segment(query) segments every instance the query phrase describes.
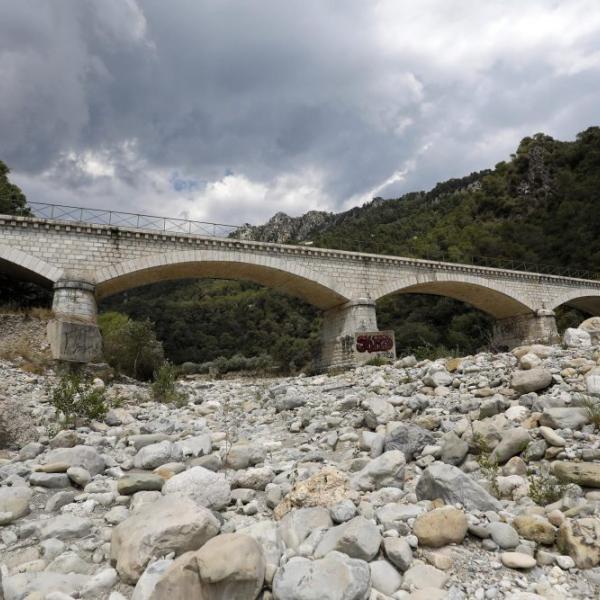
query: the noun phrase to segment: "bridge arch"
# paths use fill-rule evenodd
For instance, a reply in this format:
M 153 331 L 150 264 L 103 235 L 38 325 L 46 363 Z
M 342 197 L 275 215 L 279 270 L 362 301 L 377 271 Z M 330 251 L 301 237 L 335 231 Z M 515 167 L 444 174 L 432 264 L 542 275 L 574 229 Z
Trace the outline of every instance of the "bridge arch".
M 0 272 L 15 276 L 37 284 L 43 287 L 50 287 L 62 277 L 63 270 L 47 263 L 42 260 L 15 248 L 0 244 Z
M 508 291 L 506 287 L 499 282 L 461 272 L 455 275 L 451 274 L 443 275 L 438 273 L 409 275 L 401 279 L 397 279 L 389 282 L 380 289 L 375 300 L 394 294 L 428 294 L 449 297 L 469 304 L 498 319 L 502 319 L 531 313 L 535 310 L 528 299 Z
M 588 289 L 580 289 L 571 290 L 555 299 L 552 308 L 554 310 L 562 305 L 567 305 L 575 308 L 593 316 L 600 316 L 600 290 Z
M 96 271 L 96 297 L 100 299 L 128 289 L 167 280 L 191 278 L 207 278 L 251 281 L 282 292 L 299 297 L 320 309 L 327 310 L 348 302 L 349 298 L 344 290 L 330 277 L 314 269 L 288 261 L 283 257 L 277 257 L 259 254 L 244 253 L 237 251 L 203 249 L 198 250 L 169 252 L 125 261 L 113 266 L 101 268 Z

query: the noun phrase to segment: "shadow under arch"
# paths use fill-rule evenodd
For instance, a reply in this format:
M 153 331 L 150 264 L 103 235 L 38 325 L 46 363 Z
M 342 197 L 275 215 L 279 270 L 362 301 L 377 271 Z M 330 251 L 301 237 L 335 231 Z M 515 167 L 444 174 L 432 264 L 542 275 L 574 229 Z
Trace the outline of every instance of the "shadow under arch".
M 52 289 L 53 284 L 61 278 L 62 274 L 62 270 L 20 250 L 3 245 L 0 245 L 0 274 L 23 281 L 34 283 L 43 288 Z
M 323 276 L 306 268 L 298 269 L 299 273 L 284 269 L 282 264 L 277 266 L 262 264 L 241 258 L 225 260 L 212 256 L 191 256 L 187 253 L 175 253 L 124 262 L 119 265 L 98 270 L 96 281 L 96 295 L 99 300 L 126 290 L 158 282 L 182 279 L 196 279 L 200 278 L 245 281 L 253 282 L 286 294 L 297 297 L 322 310 L 327 310 L 347 302 L 348 298 Z
M 591 316 L 600 316 L 600 291 L 596 292 L 597 296 L 592 293 L 588 295 L 582 294 L 581 291 L 562 296 L 552 307 L 553 311 L 562 306 L 568 306 L 576 309 Z
M 389 285 L 382 295 L 377 298 L 377 300 L 394 295 L 411 294 L 423 294 L 447 297 L 464 302 L 498 319 L 506 318 L 531 313 L 533 309 L 523 302 L 493 287 L 475 283 L 450 280 L 433 280 L 413 283 L 409 282 L 403 282 Z

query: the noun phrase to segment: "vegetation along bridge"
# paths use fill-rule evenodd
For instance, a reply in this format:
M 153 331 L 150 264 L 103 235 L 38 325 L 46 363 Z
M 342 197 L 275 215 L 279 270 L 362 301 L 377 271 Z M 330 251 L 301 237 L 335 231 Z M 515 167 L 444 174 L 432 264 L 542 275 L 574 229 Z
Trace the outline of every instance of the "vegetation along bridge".
M 495 317 L 494 343 L 508 348 L 523 343 L 557 341 L 554 308 L 566 303 L 593 315 L 600 315 L 600 281 L 581 278 L 327 249 L 301 245 L 288 245 L 233 239 L 227 226 L 87 209 L 32 204 L 34 216 L 0 216 L 0 270 L 54 289 L 53 318 L 47 330 L 55 358 L 83 362 L 99 360 L 101 353 L 101 341 L 96 322 L 98 300 L 121 291 L 159 281 L 184 278 L 211 278 L 249 280 L 301 298 L 323 311 L 322 346 L 322 367 L 356 365 L 378 354 L 394 355 L 393 332 L 377 332 L 376 301 L 389 294 L 418 293 L 442 295 L 461 300 Z

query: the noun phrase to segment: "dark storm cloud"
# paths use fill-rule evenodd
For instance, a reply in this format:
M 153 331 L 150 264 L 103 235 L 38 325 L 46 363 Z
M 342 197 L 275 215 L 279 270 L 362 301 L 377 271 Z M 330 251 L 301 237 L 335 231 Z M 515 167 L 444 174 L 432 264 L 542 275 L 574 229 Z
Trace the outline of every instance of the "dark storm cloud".
M 0 158 L 10 165 L 30 199 L 182 214 L 228 221 L 260 221 L 279 209 L 296 214 L 310 208 L 337 210 L 375 195 L 389 196 L 433 185 L 437 180 L 493 165 L 511 152 L 522 136 L 542 130 L 557 136 L 570 136 L 594 122 L 600 93 L 600 11 L 593 2 L 474 2 L 466 1 L 382 2 L 306 0 L 302 2 L 261 1 L 135 0 L 0 0 Z

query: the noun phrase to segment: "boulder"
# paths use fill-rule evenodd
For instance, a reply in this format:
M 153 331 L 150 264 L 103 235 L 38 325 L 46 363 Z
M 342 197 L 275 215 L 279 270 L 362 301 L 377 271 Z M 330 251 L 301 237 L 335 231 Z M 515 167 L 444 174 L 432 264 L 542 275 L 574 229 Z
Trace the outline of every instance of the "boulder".
M 352 486 L 356 489 L 364 491 L 372 491 L 384 487 L 396 487 L 401 488 L 404 484 L 404 474 L 406 462 L 404 454 L 398 450 L 389 450 L 367 463 L 364 468 L 355 475 L 352 479 Z
M 382 398 L 374 398 L 367 401 L 367 410 L 365 413 L 365 422 L 370 429 L 374 429 L 379 425 L 385 424 L 395 419 L 395 410 L 394 406 Z
M 401 423 L 394 426 L 386 436 L 384 444 L 385 451 L 398 450 L 403 453 L 407 461 L 412 461 L 414 457 L 420 454 L 424 447 L 435 443 L 435 436 L 429 431 L 416 425 L 405 423 Z
M 427 372 L 423 378 L 423 383 L 426 385 L 434 388 L 440 386 L 450 386 L 452 383 L 452 377 L 443 365 L 435 363 L 428 368 Z
M 173 552 L 177 555 L 197 549 L 219 532 L 219 522 L 209 510 L 197 505 L 192 499 L 174 494 L 160 498 L 155 502 L 143 505 L 131 516 L 113 529 L 111 545 L 111 561 L 116 567 L 122 580 L 132 585 L 138 580 L 152 556 L 163 556 Z
M 461 543 L 466 535 L 468 527 L 468 523 L 464 512 L 448 505 L 422 514 L 416 518 L 413 527 L 413 533 L 417 536 L 420 545 L 432 547 L 440 547 L 452 543 Z
M 559 529 L 557 541 L 557 545 L 561 552 L 568 555 L 574 560 L 577 567 L 581 569 L 589 569 L 600 565 L 600 519 L 593 517 L 587 517 L 578 519 L 565 519 Z
M 497 511 L 502 509 L 502 505 L 480 485 L 456 467 L 437 461 L 424 470 L 416 485 L 416 492 L 418 500 L 434 500 L 440 498 L 447 504 L 461 503 L 467 510 L 490 510 Z
M 453 465 L 458 465 L 462 463 L 468 452 L 469 448 L 468 443 L 460 438 L 452 431 L 444 435 L 442 443 L 441 454 L 441 458 L 442 462 Z
M 306 479 L 296 482 L 290 491 L 274 509 L 274 518 L 280 519 L 291 510 L 295 508 L 320 506 L 329 507 L 353 495 L 349 488 L 349 481 L 346 475 L 333 467 L 326 467 Z
M 541 544 L 548 545 L 552 545 L 555 541 L 557 530 L 547 519 L 540 515 L 534 514 L 523 514 L 517 516 L 513 521 L 512 525 L 522 538 Z
M 563 338 L 563 344 L 569 348 L 589 348 L 592 344 L 590 333 L 584 329 L 574 328 L 567 328 L 564 333 Z
M 490 458 L 499 464 L 504 464 L 511 458 L 521 453 L 526 448 L 530 441 L 530 435 L 528 430 L 522 427 L 518 427 L 504 431 L 501 441 L 496 446 L 493 451 Z
M 582 407 L 551 407 L 545 408 L 540 418 L 540 425 L 549 427 L 555 429 L 579 429 L 590 422 L 590 417 L 587 410 Z
M 118 479 L 117 484 L 118 493 L 122 495 L 131 495 L 139 491 L 144 491 L 161 490 L 164 483 L 164 479 L 158 475 L 151 473 L 140 472 L 142 473 L 130 473 Z
M 536 559 L 531 555 L 520 552 L 503 552 L 500 556 L 501 561 L 504 566 L 514 569 L 530 569 L 536 566 Z
M 564 461 L 555 461 L 552 466 L 553 473 L 559 480 L 580 485 L 585 487 L 600 488 L 600 463 L 594 462 L 583 462 L 579 463 Z
M 165 572 L 174 561 L 171 559 L 160 559 L 149 564 L 137 582 L 131 598 L 131 600 L 148 600 L 154 590 L 157 583 Z
M 323 528 L 323 529 L 332 527 L 333 523 L 328 509 L 323 507 L 313 507 L 293 510 L 285 515 L 280 522 L 280 529 L 282 537 L 287 547 L 296 550 L 300 544 L 304 541 L 313 530 Z
M 406 571 L 404 578 L 403 587 L 410 589 L 422 590 L 428 588 L 442 589 L 450 577 L 441 570 L 432 566 L 421 563 L 415 563 L 411 568 Z M 428 594 L 427 599 L 432 598 Z
M 32 495 L 31 489 L 26 486 L 15 486 L 11 487 L 0 487 L 0 526 L 5 525 L 13 521 L 26 515 L 30 512 L 30 503 Z
M 384 537 L 383 544 L 385 554 L 390 561 L 392 563 L 402 572 L 406 571 L 412 563 L 413 559 L 412 548 L 405 538 L 393 537 Z
M 236 533 L 220 535 L 212 538 L 200 549 L 194 552 L 188 552 L 179 557 L 170 565 L 157 582 L 148 600 L 188 600 L 193 598 L 199 600 L 255 600 L 263 587 L 265 572 L 265 562 L 260 546 L 250 537 Z
M 78 445 L 68 448 L 60 448 L 50 451 L 46 456 L 45 463 L 62 463 L 66 464 L 70 467 L 84 467 L 90 474 L 93 477 L 104 472 L 105 466 L 105 461 L 94 447 L 83 445 Z
M 182 457 L 182 451 L 180 447 L 167 440 L 147 445 L 139 449 L 134 459 L 134 466 L 139 469 L 151 470 L 174 460 L 180 460 Z
M 343 552 L 352 558 L 356 558 L 368 561 L 372 560 L 378 553 L 382 538 L 378 528 L 373 522 L 361 516 L 357 516 L 349 521 L 327 530 L 316 547 L 313 555 L 317 558 L 321 558 L 333 551 Z
M 367 600 L 370 592 L 370 572 L 368 564 L 361 560 L 351 558 L 339 552 L 331 552 L 322 559 L 313 561 L 305 558 L 295 557 L 291 559 L 276 572 L 272 587 L 275 600 Z
M 587 319 L 580 324 L 578 328 L 587 332 L 590 336 L 592 345 L 596 345 L 600 343 L 600 317 L 595 316 Z
M 19 600 L 40 599 L 47 598 L 49 593 L 58 592 L 65 594 L 67 598 L 80 592 L 90 578 L 86 575 L 71 573 L 66 574 L 47 571 L 41 572 L 34 572 L 18 573 L 1 579 L 4 600 Z
M 516 530 L 506 523 L 497 521 L 491 523 L 487 526 L 487 530 L 494 542 L 502 549 L 509 549 L 517 547 L 519 543 L 519 536 Z
M 245 488 L 260 491 L 264 490 L 267 484 L 271 482 L 275 475 L 272 468 L 268 466 L 261 467 L 255 467 L 239 471 L 234 474 L 231 485 L 235 488 Z
M 511 381 L 511 386 L 513 389 L 521 394 L 532 392 L 544 389 L 550 386 L 553 380 L 552 375 L 549 371 L 541 367 L 537 367 L 527 370 L 519 370 L 514 372 Z
M 377 560 L 370 563 L 369 564 L 371 575 L 371 582 L 373 589 L 389 596 L 396 592 L 399 589 L 402 582 L 402 576 L 390 563 L 385 560 Z
M 229 504 L 231 497 L 231 488 L 225 477 L 222 473 L 216 473 L 200 466 L 196 466 L 186 471 L 176 474 L 165 482 L 162 490 L 164 495 L 177 494 L 183 494 L 191 498 L 198 504 L 204 507 L 218 510 L 223 508 Z

